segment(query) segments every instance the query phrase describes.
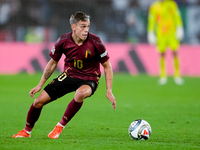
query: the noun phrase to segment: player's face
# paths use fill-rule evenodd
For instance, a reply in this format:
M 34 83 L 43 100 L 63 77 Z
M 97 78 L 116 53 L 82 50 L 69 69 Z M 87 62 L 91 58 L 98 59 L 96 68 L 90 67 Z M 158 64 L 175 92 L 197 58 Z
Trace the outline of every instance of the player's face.
M 83 41 L 87 38 L 89 30 L 90 22 L 89 20 L 85 21 L 80 21 L 75 25 L 72 27 L 72 29 L 74 32 L 74 36 L 76 36 L 76 39 L 82 40 Z

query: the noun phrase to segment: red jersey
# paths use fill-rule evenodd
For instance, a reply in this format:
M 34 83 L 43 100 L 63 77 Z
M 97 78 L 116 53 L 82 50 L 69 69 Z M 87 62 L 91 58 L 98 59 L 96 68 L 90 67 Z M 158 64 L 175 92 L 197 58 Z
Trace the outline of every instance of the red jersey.
M 106 62 L 109 58 L 107 51 L 100 38 L 91 33 L 88 33 L 88 36 L 86 40 L 80 46 L 75 43 L 72 37 L 72 32 L 63 35 L 57 40 L 49 55 L 50 55 L 53 60 L 58 61 L 59 61 L 63 53 L 65 55 L 65 59 L 64 70 L 67 74 L 68 76 L 85 80 L 95 80 L 97 83 L 101 75 L 100 68 L 100 63 L 102 63 Z

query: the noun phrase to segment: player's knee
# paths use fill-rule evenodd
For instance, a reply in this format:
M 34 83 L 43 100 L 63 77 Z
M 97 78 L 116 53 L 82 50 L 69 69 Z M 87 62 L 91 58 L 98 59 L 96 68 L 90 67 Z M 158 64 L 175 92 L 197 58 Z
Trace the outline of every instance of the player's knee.
M 165 57 L 165 53 L 163 52 L 161 53 L 160 54 L 161 57 Z
M 40 97 L 36 98 L 33 104 L 34 107 L 38 108 L 42 108 L 43 106 L 51 101 L 51 99 L 47 93 L 45 93 L 47 92 L 43 90 L 39 96 Z
M 176 57 L 177 56 L 177 52 L 175 51 L 173 51 L 173 56 Z
M 89 96 L 91 95 L 91 89 L 89 88 L 80 88 L 76 91 L 75 96 L 75 100 L 79 102 L 84 101 L 82 100 Z
M 77 91 L 75 95 L 75 99 L 78 101 L 80 101 L 87 97 L 88 94 L 84 91 L 79 91 L 81 90 Z
M 37 108 L 41 108 L 46 104 L 44 103 L 38 99 L 35 99 L 34 103 L 33 104 L 34 107 Z

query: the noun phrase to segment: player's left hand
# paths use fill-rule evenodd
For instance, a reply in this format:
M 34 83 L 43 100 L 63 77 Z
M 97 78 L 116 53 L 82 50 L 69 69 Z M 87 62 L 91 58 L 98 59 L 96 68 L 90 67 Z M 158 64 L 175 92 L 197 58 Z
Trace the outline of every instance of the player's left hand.
M 184 32 L 183 27 L 177 27 L 176 31 L 175 35 L 176 33 L 176 37 L 180 42 L 182 40 L 184 36 Z
M 116 108 L 116 103 L 114 95 L 113 95 L 111 90 L 107 89 L 107 94 L 106 95 L 108 99 L 109 99 L 112 104 L 114 111 Z

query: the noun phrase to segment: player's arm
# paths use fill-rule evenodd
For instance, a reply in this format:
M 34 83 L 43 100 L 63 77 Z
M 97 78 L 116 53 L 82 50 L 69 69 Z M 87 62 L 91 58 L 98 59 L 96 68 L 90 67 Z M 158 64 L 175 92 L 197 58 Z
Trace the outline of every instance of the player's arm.
M 45 68 L 41 79 L 38 85 L 32 89 L 29 93 L 29 95 L 33 98 L 34 98 L 34 94 L 40 91 L 43 86 L 45 83 L 55 70 L 57 66 L 58 62 L 52 59 L 48 62 L 48 63 Z
M 147 30 L 148 34 L 147 32 L 147 37 L 148 43 L 153 45 L 156 44 L 157 38 L 156 40 L 155 31 L 155 25 L 156 21 L 155 10 L 154 5 L 152 5 L 149 10 L 148 17 L 148 23 Z
M 174 15 L 176 22 L 176 36 L 178 40 L 182 40 L 184 36 L 183 24 L 181 16 L 181 14 L 177 5 L 174 1 L 173 3 L 174 5 L 173 6 L 174 12 L 175 10 L 175 15 Z
M 176 3 L 174 1 L 173 5 L 174 3 L 173 8 L 175 12 L 176 25 L 180 27 L 183 27 L 182 18 L 181 19 L 181 14 L 178 7 Z
M 155 10 L 154 5 L 151 5 L 149 9 L 148 16 L 148 22 L 147 31 L 150 32 L 154 32 L 155 28 L 156 17 L 154 11 L 155 13 Z
M 112 94 L 112 90 L 113 74 L 112 67 L 109 60 L 105 61 L 107 62 L 102 63 L 102 65 L 104 68 L 105 75 L 106 85 L 107 91 L 106 95 L 108 99 L 109 99 L 113 106 L 114 111 L 116 107 L 116 103 L 114 95 Z

